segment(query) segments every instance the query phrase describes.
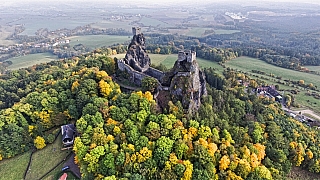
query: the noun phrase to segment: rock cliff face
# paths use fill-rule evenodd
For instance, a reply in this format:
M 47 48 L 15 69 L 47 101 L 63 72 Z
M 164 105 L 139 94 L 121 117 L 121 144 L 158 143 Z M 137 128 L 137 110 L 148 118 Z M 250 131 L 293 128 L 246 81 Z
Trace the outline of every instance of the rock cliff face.
M 118 60 L 118 66 L 121 71 L 126 71 L 130 74 L 130 78 L 136 85 L 140 85 L 144 77 L 153 77 L 157 79 L 159 85 L 157 89 L 155 97 L 159 105 L 163 109 L 168 108 L 168 102 L 171 101 L 175 102 L 180 101 L 184 109 L 191 113 L 195 112 L 199 107 L 201 103 L 201 97 L 207 94 L 205 77 L 203 72 L 199 68 L 198 64 L 196 61 L 196 52 L 184 51 L 179 52 L 177 61 L 175 63 L 173 68 L 169 72 L 165 73 L 150 67 L 151 61 L 145 49 L 145 38 L 140 31 L 140 28 L 133 27 L 132 30 L 133 34 L 133 38 L 128 48 L 128 50 L 124 59 Z
M 162 85 L 168 88 L 163 88 L 170 92 L 169 93 L 170 99 L 174 102 L 180 101 L 184 109 L 188 110 L 188 112 L 193 112 L 198 109 L 201 103 L 201 96 L 207 95 L 206 82 L 204 74 L 199 68 L 199 66 L 196 60 L 196 56 L 195 52 L 186 51 L 184 52 L 179 52 L 178 58 L 170 72 L 166 73 L 165 77 L 163 79 Z
M 130 44 L 129 45 L 128 50 L 125 57 L 126 64 L 128 64 L 134 69 L 140 72 L 144 72 L 149 68 L 150 64 L 150 59 L 148 55 L 145 50 L 145 39 L 144 35 L 140 32 L 140 28 L 133 27 L 132 29 L 133 33 L 133 38 Z

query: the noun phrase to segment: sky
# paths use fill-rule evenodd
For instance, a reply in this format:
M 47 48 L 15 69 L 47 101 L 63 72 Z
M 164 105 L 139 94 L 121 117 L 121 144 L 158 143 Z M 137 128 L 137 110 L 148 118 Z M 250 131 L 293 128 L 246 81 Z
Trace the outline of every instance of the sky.
M 278 2 L 305 3 L 320 4 L 320 0 L 202 0 L 199 2 L 212 2 L 210 3 L 217 2 L 235 2 L 239 3 L 260 2 Z M 159 4 L 160 3 L 171 3 L 173 2 L 182 4 L 186 2 L 196 2 L 193 0 L 137 0 L 133 1 L 125 0 L 118 0 L 114 2 L 124 3 L 133 2 L 153 3 Z M 12 0 L 8 1 L 5 1 L 4 4 L 9 3 L 7 4 L 26 2 L 58 2 L 56 1 L 67 2 L 87 1 L 94 3 L 95 1 L 106 2 L 106 0 Z M 1 3 L 0 5 L 1 7 Z

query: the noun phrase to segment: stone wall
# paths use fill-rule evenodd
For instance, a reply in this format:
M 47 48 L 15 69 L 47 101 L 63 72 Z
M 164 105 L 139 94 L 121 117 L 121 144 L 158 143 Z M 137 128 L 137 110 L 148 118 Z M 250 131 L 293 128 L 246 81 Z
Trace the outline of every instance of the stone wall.
M 148 75 L 141 72 L 139 72 L 135 70 L 127 64 L 125 63 L 123 59 L 119 59 L 117 65 L 118 63 L 118 68 L 122 71 L 126 71 L 130 76 L 130 80 L 134 82 L 137 85 L 141 86 L 142 80 L 144 78 L 148 76 Z
M 161 82 L 163 77 L 164 77 L 165 73 L 159 70 L 155 69 L 151 67 L 150 67 L 146 70 L 148 71 L 145 71 L 146 74 L 157 79 L 157 80 Z
M 124 60 L 122 59 L 121 59 L 117 61 L 118 67 L 121 71 L 126 71 L 130 76 L 130 80 L 136 84 L 137 85 L 141 86 L 142 80 L 143 78 L 148 77 L 152 77 L 156 79 L 157 79 L 159 86 L 161 86 L 161 80 L 165 74 L 163 72 L 153 68 L 148 68 L 146 72 L 141 72 L 137 71 L 130 66 L 131 65 L 126 64 Z

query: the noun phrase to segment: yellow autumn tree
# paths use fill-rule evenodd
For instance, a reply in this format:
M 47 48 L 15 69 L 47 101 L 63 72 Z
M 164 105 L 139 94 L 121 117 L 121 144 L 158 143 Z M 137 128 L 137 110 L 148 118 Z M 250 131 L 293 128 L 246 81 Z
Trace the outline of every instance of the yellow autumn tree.
M 250 156 L 251 163 L 250 161 L 250 163 L 252 168 L 254 168 L 258 166 L 259 166 L 260 162 L 257 155 L 254 153 L 253 152 Z
M 293 155 L 293 159 L 295 166 L 300 166 L 304 159 L 305 154 L 306 156 L 305 150 L 302 144 L 301 143 L 297 143 L 293 141 L 289 144 L 291 151 L 291 152 L 294 156 Z
M 102 80 L 106 80 L 109 76 L 106 71 L 98 71 L 96 74 L 97 79 Z
M 42 149 L 46 146 L 44 138 L 40 137 L 42 136 L 37 136 L 35 140 L 34 138 L 34 144 L 37 149 Z
M 71 88 L 72 92 L 76 92 L 75 91 L 79 85 L 80 85 L 78 81 L 76 81 L 72 83 L 72 87 Z
M 254 143 L 254 147 L 258 152 L 257 157 L 260 162 L 262 161 L 260 160 L 263 160 L 266 154 L 265 151 L 265 146 L 259 143 L 255 144 Z
M 44 127 L 48 128 L 52 126 L 52 121 L 51 123 L 50 114 L 53 112 L 51 111 L 42 111 L 36 115 L 40 116 L 39 117 L 41 121 L 41 123 Z
M 218 149 L 218 146 L 214 143 L 209 143 L 208 146 L 208 152 L 213 158 L 215 153 Z
M 312 159 L 313 158 L 313 154 L 311 150 L 309 148 L 306 153 L 306 154 L 308 158 L 308 159 Z
M 150 102 L 155 102 L 153 98 L 153 95 L 150 93 L 152 92 L 146 91 L 143 96 Z
M 137 159 L 139 163 L 145 162 L 146 160 L 152 157 L 152 151 L 147 148 L 148 147 L 144 147 L 138 152 L 136 152 L 137 158 L 139 159 Z
M 246 179 L 248 175 L 249 175 L 251 171 L 251 167 L 249 162 L 245 159 L 240 159 L 237 167 L 235 171 L 237 174 L 238 175 L 242 177 L 244 179 Z
M 219 164 L 219 169 L 222 170 L 226 170 L 228 167 L 230 163 L 230 160 L 228 156 L 226 155 L 225 155 L 220 159 Z
M 229 170 L 228 172 L 227 170 L 227 175 L 226 180 L 243 180 L 243 178 L 237 175 L 233 172 Z
M 183 180 L 190 180 L 192 177 L 193 168 L 193 164 L 188 160 L 184 160 L 186 161 L 183 161 L 183 164 L 185 167 L 186 168 L 182 178 L 180 179 Z
M 106 82 L 103 80 L 102 79 L 99 83 L 100 92 L 104 97 L 108 97 L 112 91 L 112 89 L 110 85 Z

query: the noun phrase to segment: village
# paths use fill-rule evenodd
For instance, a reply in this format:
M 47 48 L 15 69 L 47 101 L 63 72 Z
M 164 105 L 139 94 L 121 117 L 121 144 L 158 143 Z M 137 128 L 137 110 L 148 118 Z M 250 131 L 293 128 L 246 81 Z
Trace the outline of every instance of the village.
M 281 103 L 282 107 L 282 108 L 287 115 L 303 123 L 307 126 L 312 127 L 317 127 L 319 130 L 320 128 L 320 122 L 313 118 L 314 117 L 309 117 L 305 115 L 303 115 L 301 111 L 294 111 L 287 107 L 285 103 L 285 100 L 281 95 L 276 89 L 275 86 L 271 85 L 269 86 L 262 86 L 258 87 L 254 90 L 257 95 L 259 96 L 263 96 L 268 98 L 273 99 L 278 102 Z M 313 116 L 318 117 L 316 114 L 313 114 Z

